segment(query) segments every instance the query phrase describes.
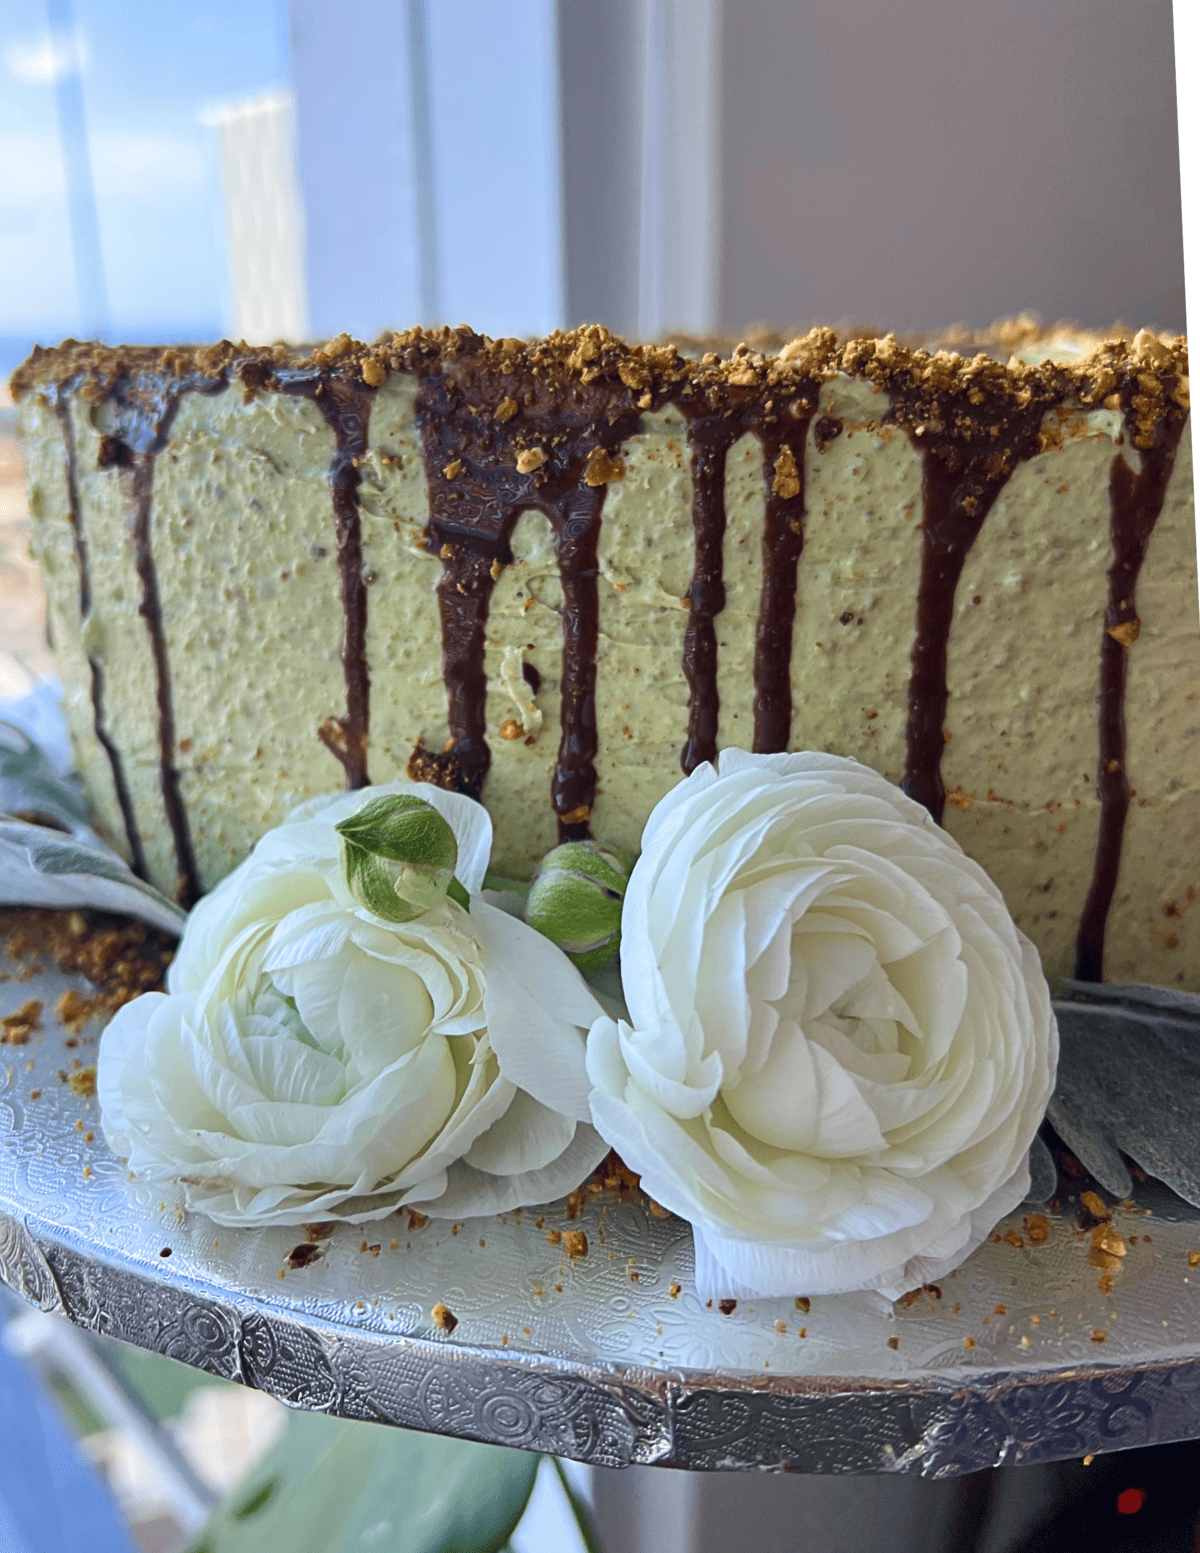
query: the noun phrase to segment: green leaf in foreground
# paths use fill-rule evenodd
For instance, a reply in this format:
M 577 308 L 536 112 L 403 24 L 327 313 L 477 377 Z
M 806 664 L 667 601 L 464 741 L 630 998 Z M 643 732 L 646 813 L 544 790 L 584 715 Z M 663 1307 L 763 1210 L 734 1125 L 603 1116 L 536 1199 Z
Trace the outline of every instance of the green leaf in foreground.
M 562 1462 L 556 1457 L 551 1457 L 551 1461 L 569 1505 L 581 1538 L 587 1553 L 601 1553 L 587 1504 L 576 1491 L 564 1469 Z
M 500 1553 L 520 1520 L 530 1495 L 540 1458 L 535 1454 L 305 1413 L 295 1413 L 281 1442 L 232 1494 L 189 1548 L 189 1553 L 354 1553 Z
M 167 932 L 180 934 L 186 915 L 174 902 L 131 873 L 114 854 L 56 831 L 0 815 L 0 903 L 58 908 L 86 907 L 136 916 Z
M 4 719 L 0 719 L 0 811 L 14 815 L 33 815 L 60 826 L 68 833 L 89 828 L 91 820 L 78 780 L 58 777 L 44 754 L 23 729 Z

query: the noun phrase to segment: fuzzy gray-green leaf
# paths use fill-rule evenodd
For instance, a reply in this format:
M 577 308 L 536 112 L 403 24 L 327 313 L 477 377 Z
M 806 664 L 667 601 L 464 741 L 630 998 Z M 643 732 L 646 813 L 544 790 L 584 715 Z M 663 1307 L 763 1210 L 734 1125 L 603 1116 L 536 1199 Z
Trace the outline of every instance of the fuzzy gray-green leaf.
M 191 1545 L 192 1553 L 351 1553 L 360 1549 L 394 1549 L 409 1553 L 497 1553 L 505 1547 L 528 1502 L 539 1460 L 537 1455 L 430 1435 L 329 1418 L 319 1414 L 293 1413 L 282 1441 L 236 1490 Z
M 85 798 L 75 782 L 58 777 L 42 752 L 23 730 L 0 718 L 0 812 L 11 815 L 33 815 L 58 825 L 68 832 L 86 830 L 91 823 Z
M 1065 982 L 1054 1005 L 1060 1036 L 1060 1054 L 1056 1087 L 1047 1114 L 1052 1126 L 1102 1186 L 1119 1198 L 1131 1196 L 1133 1184 L 1122 1153 L 1194 1205 L 1200 1207 L 1200 1156 L 1197 1149 L 1197 1118 L 1200 1114 L 1200 995 L 1151 986 Z
M 87 907 L 135 916 L 167 932 L 180 933 L 186 914 L 158 890 L 133 875 L 114 855 L 42 826 L 0 817 L 0 903 L 61 908 Z

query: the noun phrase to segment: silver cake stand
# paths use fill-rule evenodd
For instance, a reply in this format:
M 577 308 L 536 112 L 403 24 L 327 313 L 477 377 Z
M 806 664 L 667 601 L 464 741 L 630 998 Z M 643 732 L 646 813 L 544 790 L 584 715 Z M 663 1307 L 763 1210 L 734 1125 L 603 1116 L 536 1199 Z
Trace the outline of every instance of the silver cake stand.
M 49 968 L 22 980 L 12 969 L 0 987 L 0 1016 L 38 999 L 42 1024 L 25 1045 L 0 1046 L 0 1278 L 29 1301 L 83 1326 L 263 1390 L 294 1407 L 535 1450 L 606 1466 L 650 1464 L 698 1469 L 786 1468 L 806 1472 L 911 1472 L 939 1478 L 1005 1463 L 1044 1461 L 1186 1438 L 1200 1432 L 1200 1264 L 1200 1214 L 1150 1181 L 1112 1220 L 1127 1248 L 1116 1272 L 1098 1269 L 1091 1236 L 1078 1228 L 1079 1202 L 1065 1200 L 1040 1241 L 1020 1211 L 959 1271 L 895 1309 L 869 1297 L 763 1300 L 710 1309 L 694 1292 L 688 1226 L 611 1192 L 589 1193 L 574 1215 L 568 1202 L 487 1219 L 410 1225 L 408 1214 L 337 1232 L 305 1249 L 295 1228 L 246 1232 L 217 1228 L 170 1197 L 134 1183 L 105 1145 L 86 1073 L 95 1056 L 95 1025 L 75 1044 L 54 1013 L 59 997 L 85 981 Z M 457 1318 L 450 1332 L 433 1321 L 437 1303 Z

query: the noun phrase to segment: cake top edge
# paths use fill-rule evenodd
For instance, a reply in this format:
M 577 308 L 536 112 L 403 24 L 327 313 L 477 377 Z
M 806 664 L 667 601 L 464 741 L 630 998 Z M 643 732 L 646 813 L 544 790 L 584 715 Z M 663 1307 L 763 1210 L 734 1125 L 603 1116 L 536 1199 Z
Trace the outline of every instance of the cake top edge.
M 1105 404 L 1133 411 L 1147 430 L 1169 400 L 1188 408 L 1188 360 L 1186 338 L 1117 326 L 1104 334 L 1064 323 L 1045 328 L 1025 314 L 973 333 L 959 327 L 920 337 L 879 336 L 849 327 L 818 327 L 790 340 L 760 329 L 739 343 L 677 338 L 654 344 L 630 343 L 595 323 L 533 340 L 491 339 L 464 326 L 387 332 L 368 345 L 344 333 L 323 344 L 251 346 L 226 340 L 206 345 L 125 346 L 67 340 L 51 348 L 37 347 L 10 379 L 14 401 L 36 390 L 77 392 L 88 402 L 101 403 L 127 385 L 154 380 L 188 386 L 238 379 L 248 396 L 278 387 L 286 378 L 329 376 L 373 391 L 395 373 L 423 376 L 441 373 L 464 386 L 472 384 L 500 406 L 527 396 L 581 390 L 624 410 L 650 410 L 672 401 L 694 411 L 719 410 L 778 393 L 798 392 L 842 374 L 867 380 L 893 395 L 919 401 L 923 415 L 955 399 L 981 409 L 989 421 L 1005 409 L 1075 401 L 1088 408 Z

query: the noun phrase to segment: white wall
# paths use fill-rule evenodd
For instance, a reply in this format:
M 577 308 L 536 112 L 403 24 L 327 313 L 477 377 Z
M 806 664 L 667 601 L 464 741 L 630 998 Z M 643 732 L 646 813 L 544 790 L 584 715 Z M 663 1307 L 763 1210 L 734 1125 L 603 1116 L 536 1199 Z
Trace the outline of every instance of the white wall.
M 307 233 L 306 272 L 310 327 L 315 338 L 347 331 L 371 339 L 386 325 L 408 325 L 422 316 L 419 211 L 413 129 L 413 63 L 410 46 L 409 5 L 391 0 L 358 0 L 336 5 L 324 0 L 292 0 L 290 7 L 292 70 L 297 106 L 298 159 Z
M 307 284 L 312 331 L 321 337 L 344 330 L 371 339 L 384 327 L 467 321 L 493 335 L 544 333 L 562 322 L 562 260 L 556 29 L 553 0 L 355 0 L 335 6 L 324 0 L 290 0 L 293 72 L 298 110 L 298 152 L 307 223 Z
M 291 92 L 276 92 L 216 110 L 211 116 L 218 138 L 224 199 L 230 302 L 228 331 L 233 338 L 255 344 L 307 338 L 309 331 L 306 285 L 304 216 L 296 163 L 295 105 Z
M 556 18 L 553 0 L 428 0 L 430 119 L 438 258 L 437 314 L 442 322 L 465 322 L 496 336 L 540 334 L 562 325 L 563 299 Z

